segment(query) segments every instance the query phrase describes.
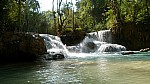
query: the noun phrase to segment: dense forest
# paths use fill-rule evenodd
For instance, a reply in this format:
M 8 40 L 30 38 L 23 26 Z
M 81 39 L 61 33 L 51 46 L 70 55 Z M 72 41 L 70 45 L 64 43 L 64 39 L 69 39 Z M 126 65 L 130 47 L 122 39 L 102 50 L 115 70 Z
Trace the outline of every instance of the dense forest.
M 111 29 L 114 35 L 118 40 L 122 40 L 125 41 L 130 39 L 125 39 L 126 37 L 131 39 L 135 37 L 133 36 L 137 36 L 140 37 L 136 39 L 144 39 L 144 41 L 148 41 L 150 28 L 149 26 L 150 24 L 149 19 L 150 21 L 150 1 L 148 0 L 76 0 L 76 3 L 69 2 L 66 0 L 53 0 L 53 2 L 49 5 L 52 5 L 52 10 L 46 11 L 40 11 L 40 5 L 38 1 L 36 0 L 1 0 L 0 3 L 0 31 L 3 32 L 7 31 L 28 32 L 47 33 L 55 35 L 79 35 L 85 33 L 91 32 L 108 29 Z M 54 2 L 57 2 L 57 5 L 54 4 Z M 149 32 L 147 33 L 144 32 Z M 131 36 L 129 35 L 132 34 Z

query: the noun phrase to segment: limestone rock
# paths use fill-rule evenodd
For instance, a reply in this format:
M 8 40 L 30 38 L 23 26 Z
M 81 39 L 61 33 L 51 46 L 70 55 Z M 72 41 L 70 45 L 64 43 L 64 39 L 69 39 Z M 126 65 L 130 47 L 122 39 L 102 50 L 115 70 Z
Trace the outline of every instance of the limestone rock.
M 148 52 L 150 49 L 150 48 L 146 48 L 144 49 L 140 49 L 140 52 Z
M 103 46 L 102 44 L 98 50 L 100 52 L 115 52 L 126 51 L 126 48 L 124 46 L 116 44 L 103 44 Z
M 45 53 L 46 51 L 46 49 L 43 38 L 42 38 L 37 34 L 31 33 L 27 33 L 11 32 L 4 32 L 6 33 L 1 33 L 0 38 L 0 57 L 1 57 L 0 61 L 7 61 L 16 60 L 14 61 L 23 60 L 34 60 L 40 55 Z

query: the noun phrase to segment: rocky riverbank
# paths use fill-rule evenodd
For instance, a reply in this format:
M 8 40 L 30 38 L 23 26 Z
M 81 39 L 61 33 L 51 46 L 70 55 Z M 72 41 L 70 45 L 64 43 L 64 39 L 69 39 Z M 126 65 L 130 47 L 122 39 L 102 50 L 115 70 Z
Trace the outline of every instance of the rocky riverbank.
M 27 33 L 11 32 L 3 32 L 5 33 L 0 33 L 0 62 L 4 62 L 17 61 L 32 61 L 37 59 L 38 57 L 46 52 L 46 49 L 43 38 L 41 38 L 38 34 L 32 33 Z

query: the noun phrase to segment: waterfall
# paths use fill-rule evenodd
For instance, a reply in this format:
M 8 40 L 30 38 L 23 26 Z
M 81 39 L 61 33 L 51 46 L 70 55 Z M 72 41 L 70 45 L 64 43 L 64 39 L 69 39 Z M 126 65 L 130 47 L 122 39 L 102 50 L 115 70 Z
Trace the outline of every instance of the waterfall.
M 69 52 L 82 53 L 90 53 L 105 52 L 117 52 L 124 51 L 127 49 L 123 46 L 118 44 L 112 44 L 112 35 L 110 30 L 103 30 L 101 31 L 89 33 L 85 36 L 84 40 L 79 44 L 75 46 L 67 46 L 67 49 L 66 47 L 62 42 L 60 38 L 59 37 L 47 34 L 40 34 L 40 36 L 44 38 L 45 44 L 46 44 L 47 52 L 51 54 L 56 53 L 61 54 L 59 53 L 64 54 L 67 56 L 67 55 Z
M 47 34 L 40 34 L 41 37 L 43 37 L 46 45 L 47 50 L 50 49 L 54 48 L 57 49 L 63 49 L 67 51 L 66 46 L 64 45 L 59 37 Z
M 94 38 L 94 40 L 99 40 L 97 41 L 103 42 L 112 43 L 112 35 L 110 30 L 103 30 L 101 31 L 89 33 L 87 34 L 92 38 Z
M 44 40 L 46 47 L 48 53 L 53 56 L 57 55 L 61 55 L 62 57 L 62 55 L 67 56 L 68 51 L 66 47 L 62 42 L 60 38 L 57 36 L 55 36 L 47 34 L 40 34 L 40 35 Z
M 112 44 L 112 35 L 110 30 L 103 30 L 101 31 L 89 33 L 87 35 L 81 43 L 75 47 L 74 48 L 75 52 L 85 53 L 89 53 L 102 52 L 116 52 L 125 51 L 126 49 L 124 46 L 116 44 Z

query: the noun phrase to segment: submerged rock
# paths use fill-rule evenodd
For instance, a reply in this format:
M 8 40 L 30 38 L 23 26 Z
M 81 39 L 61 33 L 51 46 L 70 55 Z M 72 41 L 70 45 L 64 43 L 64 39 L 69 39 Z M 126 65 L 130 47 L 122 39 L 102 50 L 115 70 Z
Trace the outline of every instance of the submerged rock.
M 30 60 L 36 60 L 36 58 L 40 55 L 45 53 L 46 51 L 46 49 L 43 38 L 42 38 L 37 34 L 31 33 L 27 33 L 11 32 L 4 32 L 6 33 L 1 33 L 0 40 L 0 59 L 1 57 L 0 61 L 15 61 Z

